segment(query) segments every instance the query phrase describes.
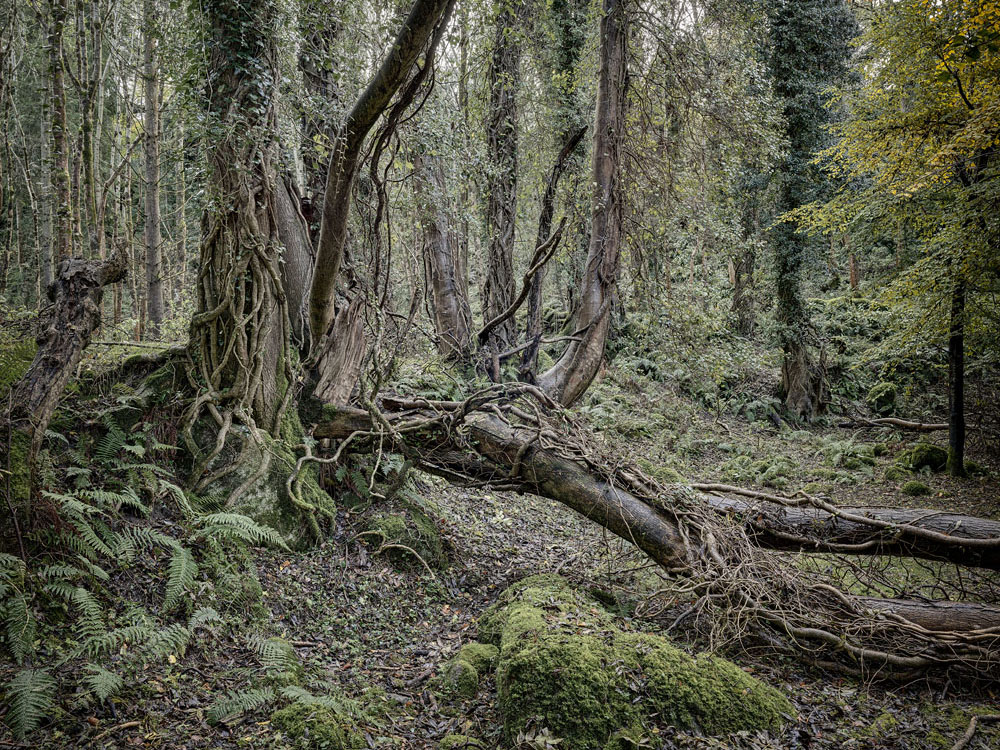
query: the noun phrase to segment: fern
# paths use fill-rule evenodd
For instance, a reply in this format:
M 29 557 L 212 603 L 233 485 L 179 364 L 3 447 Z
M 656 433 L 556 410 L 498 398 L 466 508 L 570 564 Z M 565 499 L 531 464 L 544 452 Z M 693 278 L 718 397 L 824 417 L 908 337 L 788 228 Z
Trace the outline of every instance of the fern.
M 173 551 L 168 569 L 168 577 L 165 597 L 163 605 L 164 610 L 170 610 L 178 603 L 183 595 L 193 585 L 198 568 L 190 551 L 184 547 L 176 546 Z
M 85 684 L 99 701 L 104 702 L 120 692 L 124 685 L 123 679 L 117 674 L 95 664 L 87 664 L 86 669 L 91 673 L 84 680 Z
M 284 672 L 296 670 L 299 665 L 298 658 L 290 644 L 283 640 L 276 638 L 265 638 L 255 635 L 250 635 L 247 640 L 247 647 L 253 651 L 267 672 Z
M 222 622 L 222 618 L 216 610 L 210 607 L 202 607 L 195 611 L 188 620 L 188 630 L 193 634 L 197 628 L 201 627 L 205 628 L 209 623 L 217 623 Z
M 15 737 L 22 739 L 39 726 L 43 719 L 49 715 L 54 704 L 56 685 L 55 681 L 46 671 L 39 669 L 25 669 L 18 672 L 5 686 L 9 708 L 6 720 L 14 731 Z
M 4 600 L 2 615 L 7 646 L 13 658 L 18 664 L 22 664 L 27 657 L 33 650 L 32 645 L 34 638 L 35 623 L 29 607 L 27 598 L 23 592 L 18 591 Z
M 174 623 L 160 630 L 153 631 L 141 649 L 142 653 L 155 657 L 164 657 L 174 654 L 179 656 L 183 654 L 191 637 L 191 631 L 184 625 Z
M 231 538 L 255 544 L 268 544 L 285 549 L 289 549 L 277 531 L 267 526 L 259 524 L 245 515 L 229 513 L 214 513 L 205 515 L 198 519 L 203 526 L 198 535 L 204 537 L 215 536 L 221 538 Z
M 177 485 L 163 479 L 160 479 L 158 483 L 158 490 L 160 494 L 168 494 L 172 496 L 183 513 L 188 517 L 193 516 L 195 512 L 185 492 Z
M 274 701 L 276 697 L 274 690 L 268 687 L 264 688 L 232 691 L 212 705 L 207 714 L 209 724 L 216 724 L 233 719 L 255 710 Z
M 102 421 L 107 431 L 99 442 L 95 451 L 95 458 L 99 463 L 106 464 L 110 462 L 123 448 L 127 440 L 127 435 L 113 418 L 108 414 L 104 414 Z

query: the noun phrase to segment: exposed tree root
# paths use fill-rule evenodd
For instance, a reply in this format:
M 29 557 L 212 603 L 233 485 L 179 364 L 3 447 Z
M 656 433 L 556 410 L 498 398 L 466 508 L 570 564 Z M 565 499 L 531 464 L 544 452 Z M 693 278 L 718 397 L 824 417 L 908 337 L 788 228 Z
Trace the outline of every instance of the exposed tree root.
M 461 403 L 384 397 L 378 413 L 343 407 L 313 430 L 316 437 L 350 442 L 353 450 L 370 443 L 373 437 L 401 452 L 422 469 L 462 484 L 483 484 L 549 497 L 565 504 L 640 548 L 674 577 L 674 589 L 692 597 L 699 612 L 718 612 L 714 637 L 735 638 L 754 625 L 767 624 L 816 661 L 835 659 L 867 674 L 908 675 L 934 667 L 947 667 L 980 676 L 1000 676 L 1000 607 L 959 601 L 928 601 L 852 596 L 830 585 L 828 577 L 797 568 L 783 553 L 760 548 L 766 537 L 718 512 L 704 495 L 689 488 L 662 486 L 618 457 L 600 451 L 598 442 L 539 390 L 527 384 L 509 384 L 480 391 Z M 873 540 L 888 544 L 890 527 L 900 534 L 894 552 L 931 551 L 928 545 L 972 542 L 992 551 L 997 537 L 953 536 L 928 517 L 885 521 L 814 500 L 789 500 L 779 510 L 825 512 L 839 526 L 868 525 Z M 984 535 L 993 523 L 980 519 Z

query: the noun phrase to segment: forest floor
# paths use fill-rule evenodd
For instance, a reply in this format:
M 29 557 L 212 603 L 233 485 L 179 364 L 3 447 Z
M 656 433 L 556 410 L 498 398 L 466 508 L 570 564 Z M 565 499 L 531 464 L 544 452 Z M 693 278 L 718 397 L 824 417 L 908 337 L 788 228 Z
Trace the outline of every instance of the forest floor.
M 415 488 L 439 529 L 452 562 L 432 576 L 415 561 L 378 555 L 363 536 L 365 509 L 345 512 L 333 538 L 304 554 L 257 549 L 253 558 L 264 594 L 259 605 L 243 608 L 235 600 L 227 616 L 291 644 L 305 671 L 299 683 L 315 694 L 343 696 L 364 727 L 369 747 L 433 748 L 452 732 L 477 737 L 488 747 L 502 747 L 494 681 L 485 678 L 474 699 L 447 698 L 435 689 L 437 674 L 459 647 L 475 636 L 477 618 L 507 585 L 535 572 L 557 572 L 614 603 L 633 628 L 662 633 L 672 625 L 680 604 L 657 592 L 663 585 L 645 558 L 563 506 L 537 497 L 453 487 L 440 480 L 419 476 Z M 852 431 L 833 427 L 780 430 L 770 422 L 716 414 L 675 386 L 611 368 L 579 410 L 595 430 L 669 479 L 671 470 L 688 480 L 711 481 L 789 492 L 804 488 L 844 504 L 940 507 L 997 518 L 996 481 L 981 477 L 957 481 L 940 474 L 919 477 L 931 494 L 915 497 L 900 492 L 904 480 L 885 478 L 896 455 L 917 440 L 912 434 L 877 430 Z M 902 685 L 859 682 L 773 653 L 753 639 L 716 645 L 721 653 L 789 695 L 799 716 L 782 734 L 705 738 L 682 732 L 664 735 L 665 747 L 830 748 L 950 748 L 966 728 L 973 713 L 993 713 L 1000 697 L 995 688 L 954 685 L 948 679 Z M 222 694 L 264 685 L 264 670 L 237 627 L 220 627 L 213 636 L 201 636 L 182 659 L 147 666 L 108 707 L 84 706 L 61 717 L 32 747 L 157 748 L 294 748 L 269 722 L 269 706 L 214 727 L 206 723 L 206 711 Z M 902 566 L 891 574 L 894 583 L 918 593 L 929 572 Z M 694 652 L 707 647 L 702 631 L 686 622 L 670 635 Z M 983 724 L 968 747 L 1000 747 L 1000 728 Z M 989 457 L 971 456 L 989 465 Z

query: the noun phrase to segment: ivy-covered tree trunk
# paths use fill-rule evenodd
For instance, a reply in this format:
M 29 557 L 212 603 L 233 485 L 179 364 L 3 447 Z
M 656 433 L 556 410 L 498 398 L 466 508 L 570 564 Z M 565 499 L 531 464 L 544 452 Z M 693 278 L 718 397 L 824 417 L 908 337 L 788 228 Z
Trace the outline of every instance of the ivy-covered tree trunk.
M 281 281 L 280 259 L 281 248 L 274 217 L 277 187 L 276 157 L 277 37 L 279 0 L 214 0 L 203 4 L 208 64 L 206 96 L 209 207 L 203 218 L 203 232 L 196 292 L 197 310 L 191 322 L 190 356 L 192 361 L 192 378 L 200 391 L 189 417 L 189 445 L 191 424 L 203 414 L 211 414 L 223 442 L 234 421 L 274 435 L 290 395 L 288 386 L 292 381 L 289 314 Z
M 592 171 L 593 175 L 592 223 L 587 260 L 580 288 L 580 298 L 573 325 L 575 338 L 552 368 L 539 376 L 538 383 L 551 397 L 565 405 L 571 404 L 586 391 L 602 364 L 610 321 L 611 306 L 617 279 L 622 229 L 622 193 L 620 172 L 624 130 L 627 86 L 628 0 L 604 0 L 600 32 L 600 65 L 593 139 Z
M 825 106 L 825 91 L 845 75 L 850 52 L 849 44 L 858 27 L 844 0 L 807 0 L 791 3 L 786 0 L 769 0 L 767 11 L 771 35 L 768 63 L 776 93 L 782 101 L 786 133 L 789 143 L 780 186 L 777 210 L 783 214 L 823 195 L 825 184 L 813 161 L 815 153 L 826 140 L 825 126 L 831 117 Z M 824 405 L 824 372 L 810 351 L 810 340 L 814 335 L 801 288 L 808 242 L 792 222 L 781 221 L 771 233 L 774 261 L 778 334 L 784 357 L 782 367 L 782 392 L 786 407 L 791 413 L 807 418 L 822 410 Z
M 517 214 L 518 129 L 516 100 L 519 83 L 520 52 L 519 23 L 520 0 L 501 0 L 494 21 L 494 42 L 487 76 L 489 91 L 485 129 L 487 141 L 486 214 L 487 248 L 485 276 L 483 286 L 483 318 L 488 321 L 499 317 L 511 306 L 516 292 L 513 271 L 513 255 Z M 515 321 L 511 316 L 495 327 L 484 345 L 488 369 L 494 379 L 499 379 L 499 354 L 511 348 L 515 339 Z

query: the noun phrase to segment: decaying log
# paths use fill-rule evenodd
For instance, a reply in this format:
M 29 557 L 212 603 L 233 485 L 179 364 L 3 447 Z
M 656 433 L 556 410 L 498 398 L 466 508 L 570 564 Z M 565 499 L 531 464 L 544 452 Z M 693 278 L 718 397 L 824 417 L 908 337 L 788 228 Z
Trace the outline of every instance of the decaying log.
M 961 514 L 905 508 L 838 507 L 844 515 L 839 517 L 819 508 L 808 506 L 789 507 L 764 500 L 743 499 L 709 494 L 704 499 L 713 509 L 740 517 L 746 522 L 756 543 L 772 549 L 856 554 L 896 555 L 948 561 L 964 565 L 1000 570 L 1000 522 Z M 857 519 L 871 519 L 875 525 Z M 920 529 L 932 533 L 920 536 Z
M 461 415 L 461 427 L 449 421 L 464 408 L 461 402 L 383 399 L 382 405 L 393 410 L 379 415 L 378 424 L 367 411 L 346 407 L 327 412 L 328 419 L 314 428 L 313 437 L 342 440 L 384 431 L 383 441 L 392 442 L 423 470 L 450 479 L 470 476 L 494 485 L 551 498 L 570 507 L 633 544 L 666 568 L 679 569 L 703 554 L 702 540 L 685 538 L 673 510 L 606 481 L 581 464 L 541 445 L 538 431 L 513 426 L 489 411 L 467 411 Z M 995 630 L 983 635 L 995 640 L 1000 632 L 1000 607 L 962 602 L 932 602 L 854 597 L 850 599 L 859 611 L 878 611 L 884 618 L 928 631 L 958 632 Z M 962 517 L 979 534 L 988 534 L 996 522 Z M 771 536 L 757 534 L 755 541 L 768 547 Z M 950 528 L 944 517 L 935 523 L 938 529 Z M 875 540 L 885 543 L 880 530 L 874 529 Z M 803 637 L 809 638 L 811 629 L 800 629 Z M 898 545 L 899 553 L 914 549 Z M 909 666 L 925 663 L 916 658 Z M 823 631 L 823 639 L 836 639 Z M 840 535 L 840 518 L 834 527 Z M 789 549 L 784 543 L 776 548 Z

